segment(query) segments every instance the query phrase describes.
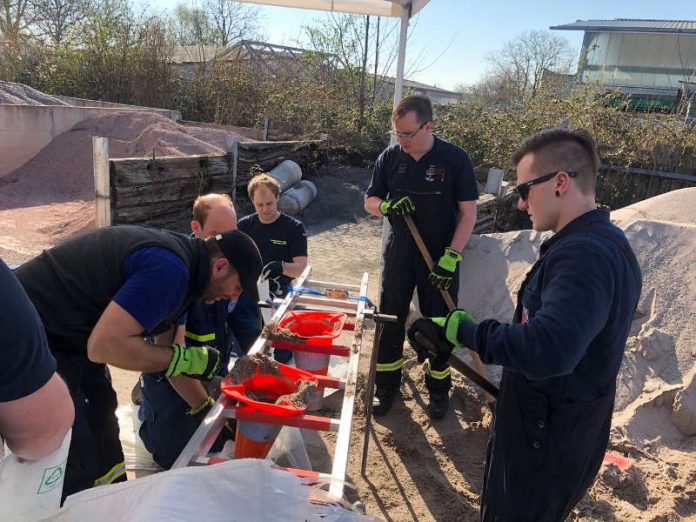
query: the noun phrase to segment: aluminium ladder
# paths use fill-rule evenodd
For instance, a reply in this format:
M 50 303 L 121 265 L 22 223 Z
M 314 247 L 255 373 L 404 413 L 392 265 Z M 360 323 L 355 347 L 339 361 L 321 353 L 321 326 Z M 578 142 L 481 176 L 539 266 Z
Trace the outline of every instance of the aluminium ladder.
M 227 420 L 231 418 L 264 423 L 285 425 L 320 431 L 336 432 L 337 436 L 330 474 L 306 470 L 284 468 L 309 482 L 330 482 L 329 492 L 338 498 L 343 497 L 356 393 L 359 359 L 362 347 L 365 319 L 377 320 L 379 315 L 369 306 L 367 297 L 368 273 L 364 273 L 360 284 L 356 285 L 310 280 L 311 266 L 308 266 L 297 280 L 296 285 L 283 300 L 274 300 L 273 306 L 278 306 L 270 320 L 280 320 L 286 312 L 293 310 L 304 310 L 341 312 L 355 318 L 355 324 L 345 324 L 344 331 L 353 331 L 353 339 L 350 346 L 335 345 L 319 348 L 302 344 L 270 341 L 272 347 L 302 351 L 319 351 L 348 358 L 348 370 L 345 379 L 337 379 L 326 376 L 318 376 L 319 388 L 336 388 L 344 391 L 340 417 L 334 418 L 303 414 L 296 417 L 279 417 L 257 412 L 250 412 L 243 409 L 237 410 L 233 400 L 221 393 L 217 401 L 184 448 L 172 467 L 176 468 L 188 466 L 213 464 L 226 460 L 208 456 L 210 450 Z M 314 289 L 335 289 L 359 293 L 357 298 L 332 298 L 321 295 L 306 294 L 301 291 L 305 286 Z M 248 351 L 248 355 L 263 352 L 270 342 L 261 335 Z

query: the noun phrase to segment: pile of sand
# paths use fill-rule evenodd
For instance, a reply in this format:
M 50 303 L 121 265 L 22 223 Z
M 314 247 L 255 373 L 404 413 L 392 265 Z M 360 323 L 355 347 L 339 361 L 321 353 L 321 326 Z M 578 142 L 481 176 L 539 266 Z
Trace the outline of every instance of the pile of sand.
M 74 126 L 70 131 L 60 134 L 26 164 L 0 179 L 0 243 L 4 248 L 23 253 L 47 248 L 65 239 L 94 228 L 95 215 L 92 146 L 92 136 L 109 137 L 109 154 L 111 158 L 166 156 L 183 156 L 199 154 L 224 154 L 226 140 L 243 139 L 242 137 L 223 130 L 180 125 L 156 113 L 123 110 L 84 120 Z
M 696 515 L 696 327 L 694 310 L 696 299 L 696 204 L 696 187 L 661 195 L 612 213 L 612 220 L 624 230 L 636 253 L 643 272 L 643 289 L 619 377 L 610 451 L 628 458 L 630 466 L 624 472 L 613 468 L 602 474 L 580 508 L 581 519 L 610 519 L 608 512 L 620 520 L 679 520 L 670 516 L 675 513 L 681 517 Z M 474 236 L 463 255 L 462 274 L 475 274 L 475 278 L 463 276 L 458 301 L 478 318 L 495 318 L 508 323 L 513 314 L 516 292 L 530 265 L 537 257 L 540 242 L 549 235 L 530 231 Z M 491 369 L 494 376 L 500 374 L 496 369 Z
M 23 84 L 3 81 L 0 81 L 0 104 L 42 105 L 70 105 L 59 99 L 41 92 Z

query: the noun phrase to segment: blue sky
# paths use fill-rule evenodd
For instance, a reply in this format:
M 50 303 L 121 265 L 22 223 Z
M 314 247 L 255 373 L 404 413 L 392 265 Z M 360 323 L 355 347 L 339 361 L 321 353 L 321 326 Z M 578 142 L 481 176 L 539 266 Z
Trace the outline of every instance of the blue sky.
M 585 0 L 575 4 L 566 0 L 431 0 L 413 20 L 410 26 L 411 35 L 407 47 L 407 73 L 415 68 L 408 63 L 420 55 L 418 71 L 406 76 L 410 79 L 450 89 L 459 84 L 471 84 L 482 78 L 487 68 L 484 56 L 502 47 L 505 42 L 522 32 L 539 29 L 546 30 L 551 26 L 570 23 L 576 20 L 625 18 L 695 20 L 696 16 L 696 2 L 692 0 L 674 0 L 664 3 L 653 0 Z M 330 15 L 315 11 L 274 7 L 258 6 L 264 20 L 264 30 L 268 42 L 296 46 L 302 35 L 302 27 Z M 555 31 L 559 35 L 564 36 L 579 53 L 583 31 Z M 171 0 L 149 0 L 149 4 L 156 9 L 165 9 L 177 3 Z M 183 1 L 189 5 L 191 0 Z

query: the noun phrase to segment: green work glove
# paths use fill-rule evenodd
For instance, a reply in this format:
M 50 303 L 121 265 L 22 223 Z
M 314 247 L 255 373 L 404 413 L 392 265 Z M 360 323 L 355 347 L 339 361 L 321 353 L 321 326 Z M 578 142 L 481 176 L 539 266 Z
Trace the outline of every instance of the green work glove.
M 458 332 L 460 323 L 472 323 L 476 322 L 469 313 L 464 310 L 458 309 L 453 311 L 446 317 L 421 318 L 415 321 L 409 329 L 407 335 L 409 342 L 417 353 L 419 362 L 423 362 L 430 354 L 444 356 L 446 360 L 454 347 L 465 348 L 458 340 Z M 437 353 L 430 352 L 431 346 L 436 349 Z
M 215 376 L 221 364 L 221 356 L 219 351 L 211 347 L 203 346 L 197 346 L 187 347 L 182 344 L 176 343 L 172 345 L 173 351 L 173 355 L 168 368 L 164 374 L 168 377 L 183 375 L 198 379 L 209 381 Z
M 459 262 L 463 259 L 462 255 L 458 252 L 450 247 L 446 247 L 444 253 L 439 260 L 436 266 L 434 266 L 428 277 L 429 282 L 439 289 L 446 290 L 450 287 Z
M 380 203 L 379 208 L 380 213 L 384 216 L 402 216 L 412 214 L 415 210 L 415 204 L 409 196 L 405 196 L 398 199 L 392 200 L 385 200 Z

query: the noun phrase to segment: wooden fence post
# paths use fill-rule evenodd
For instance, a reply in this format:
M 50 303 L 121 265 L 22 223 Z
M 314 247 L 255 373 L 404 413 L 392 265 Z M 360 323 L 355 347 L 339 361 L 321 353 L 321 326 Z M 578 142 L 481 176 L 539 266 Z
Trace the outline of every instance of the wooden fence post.
M 231 153 L 233 157 L 232 176 L 232 198 L 236 203 L 237 197 L 236 198 L 237 187 L 238 160 L 239 154 L 239 140 L 235 140 L 232 147 Z
M 111 225 L 111 209 L 110 186 L 109 157 L 109 142 L 108 138 L 93 136 L 93 152 L 94 178 L 96 202 L 96 228 L 106 227 Z

